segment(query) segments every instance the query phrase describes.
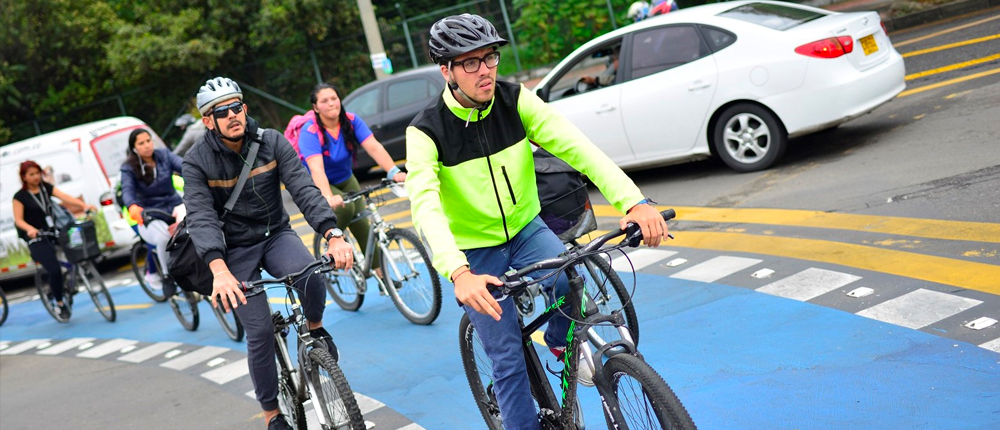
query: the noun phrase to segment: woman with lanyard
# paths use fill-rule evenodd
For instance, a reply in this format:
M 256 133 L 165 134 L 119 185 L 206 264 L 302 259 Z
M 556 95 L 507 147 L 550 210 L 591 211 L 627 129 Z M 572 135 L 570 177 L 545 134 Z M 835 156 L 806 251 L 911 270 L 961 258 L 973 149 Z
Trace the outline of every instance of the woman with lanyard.
M 338 91 L 332 84 L 322 83 L 315 87 L 311 94 L 311 102 L 316 120 L 304 122 L 298 142 L 299 153 L 314 182 L 335 212 L 340 230 L 349 227 L 345 225 L 364 209 L 364 200 L 359 200 L 345 205 L 342 196 L 345 192 L 359 191 L 360 187 L 352 168 L 359 144 L 376 163 L 386 171 L 388 178 L 400 183 L 405 181 L 407 175 L 397 167 L 391 157 L 361 118 L 343 109 Z M 349 226 L 355 238 L 359 238 L 362 252 L 366 252 L 365 239 L 369 233 L 370 225 L 367 219 L 363 218 Z M 372 265 L 377 275 L 381 276 L 380 260 L 376 254 Z
M 175 208 L 182 205 L 182 199 L 173 186 L 173 173 L 181 174 L 183 160 L 165 148 L 155 149 L 150 131 L 138 127 L 130 133 L 128 141 L 127 159 L 121 167 L 122 200 L 132 220 L 138 223 L 137 229 L 140 236 L 146 243 L 154 245 L 158 250 L 157 269 L 167 274 L 169 252 L 164 252 L 171 236 L 168 226 L 160 214 L 153 214 L 147 218 L 152 218 L 148 225 L 143 223 L 142 213 L 145 208 L 156 209 L 169 213 L 175 213 Z M 173 296 L 176 291 L 175 284 L 161 285 L 158 276 L 152 276 L 147 273 L 146 280 L 153 289 L 162 289 L 167 297 Z
M 15 225 L 20 238 L 27 242 L 32 259 L 43 267 L 49 275 L 52 294 L 57 303 L 56 312 L 60 313 L 60 320 L 68 320 L 71 311 L 63 302 L 64 284 L 60 263 L 57 258 L 55 246 L 51 238 L 38 236 L 41 231 L 54 231 L 54 203 L 50 197 L 56 197 L 66 204 L 75 205 L 93 211 L 95 207 L 67 194 L 49 183 L 42 180 L 42 169 L 36 162 L 30 160 L 20 163 L 20 179 L 22 183 L 21 189 L 14 194 L 12 207 Z

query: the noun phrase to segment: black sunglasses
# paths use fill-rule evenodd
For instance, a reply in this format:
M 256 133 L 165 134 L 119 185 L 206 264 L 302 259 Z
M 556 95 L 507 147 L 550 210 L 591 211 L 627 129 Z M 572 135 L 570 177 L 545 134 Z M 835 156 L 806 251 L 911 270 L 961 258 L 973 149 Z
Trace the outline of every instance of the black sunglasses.
M 231 110 L 235 114 L 240 114 L 243 110 L 243 102 L 234 102 L 234 103 L 227 105 L 216 107 L 212 112 L 214 118 L 219 119 L 223 119 L 228 117 L 228 111 Z
M 470 58 L 460 61 L 452 61 L 452 66 L 457 65 L 461 65 L 466 73 L 474 73 L 480 70 L 482 62 L 486 64 L 487 68 L 491 69 L 495 68 L 499 64 L 500 56 L 500 52 L 491 52 L 483 57 L 475 58 Z

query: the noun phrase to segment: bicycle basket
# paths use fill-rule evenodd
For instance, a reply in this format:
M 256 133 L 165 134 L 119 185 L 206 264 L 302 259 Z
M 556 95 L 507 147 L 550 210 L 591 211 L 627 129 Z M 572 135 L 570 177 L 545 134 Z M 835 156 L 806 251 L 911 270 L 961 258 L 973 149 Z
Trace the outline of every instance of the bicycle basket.
M 91 220 L 76 221 L 59 232 L 59 243 L 68 261 L 75 263 L 82 261 L 97 258 L 101 253 L 100 247 L 97 239 L 97 235 L 95 223 Z

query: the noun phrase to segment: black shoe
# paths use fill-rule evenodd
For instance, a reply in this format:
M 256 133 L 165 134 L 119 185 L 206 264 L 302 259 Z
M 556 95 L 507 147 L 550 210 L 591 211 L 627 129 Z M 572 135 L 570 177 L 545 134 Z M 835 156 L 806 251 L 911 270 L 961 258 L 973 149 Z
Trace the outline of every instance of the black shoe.
M 57 303 L 54 308 L 56 313 L 60 319 L 68 320 L 71 316 L 71 311 L 69 307 L 65 303 L 61 305 Z
M 316 329 L 310 330 L 310 336 L 314 339 L 320 342 L 325 342 L 328 350 L 335 361 L 339 361 L 339 353 L 338 349 L 332 339 L 332 337 L 322 326 Z
M 288 422 L 286 417 L 282 414 L 279 414 L 270 420 L 267 429 L 270 430 L 292 430 L 291 426 Z

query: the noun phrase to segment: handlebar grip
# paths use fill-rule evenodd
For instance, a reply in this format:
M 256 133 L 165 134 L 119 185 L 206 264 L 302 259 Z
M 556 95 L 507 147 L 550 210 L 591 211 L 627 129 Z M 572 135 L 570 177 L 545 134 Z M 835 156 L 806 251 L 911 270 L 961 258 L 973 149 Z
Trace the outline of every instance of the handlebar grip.
M 674 209 L 667 209 L 665 210 L 660 212 L 661 216 L 663 217 L 664 221 L 668 221 L 676 217 L 676 213 Z

